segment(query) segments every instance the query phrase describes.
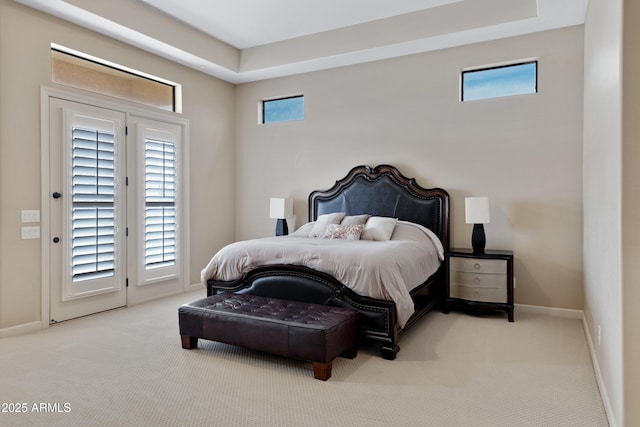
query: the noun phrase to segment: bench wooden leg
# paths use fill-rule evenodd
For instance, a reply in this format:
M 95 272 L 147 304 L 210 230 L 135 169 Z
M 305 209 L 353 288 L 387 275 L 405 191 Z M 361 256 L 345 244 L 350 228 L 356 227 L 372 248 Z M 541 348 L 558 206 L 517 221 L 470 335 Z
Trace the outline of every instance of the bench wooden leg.
M 314 373 L 314 378 L 325 381 L 331 377 L 332 365 L 332 361 L 326 363 L 316 362 L 312 362 L 313 369 Z
M 185 349 L 192 349 L 197 348 L 198 339 L 197 337 L 193 337 L 186 335 L 181 335 L 182 348 Z

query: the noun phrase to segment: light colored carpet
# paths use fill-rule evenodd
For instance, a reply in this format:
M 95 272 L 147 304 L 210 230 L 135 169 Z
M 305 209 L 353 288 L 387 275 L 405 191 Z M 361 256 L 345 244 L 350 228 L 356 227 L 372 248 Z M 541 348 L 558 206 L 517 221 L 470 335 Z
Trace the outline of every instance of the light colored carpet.
M 177 308 L 181 304 L 204 296 L 204 292 L 193 292 L 129 308 L 115 310 L 58 324 L 44 331 L 0 340 L 0 401 L 7 410 L 9 404 L 26 403 L 27 413 L 0 413 L 0 426 L 423 426 L 608 426 L 580 321 L 517 312 L 515 323 L 508 323 L 504 315 L 473 316 L 468 314 L 432 312 L 402 337 L 400 353 L 394 362 L 380 358 L 376 345 L 362 345 L 356 360 L 335 359 L 332 378 L 326 382 L 313 379 L 310 363 L 276 357 L 223 344 L 200 340 L 198 350 L 182 350 L 178 332 Z

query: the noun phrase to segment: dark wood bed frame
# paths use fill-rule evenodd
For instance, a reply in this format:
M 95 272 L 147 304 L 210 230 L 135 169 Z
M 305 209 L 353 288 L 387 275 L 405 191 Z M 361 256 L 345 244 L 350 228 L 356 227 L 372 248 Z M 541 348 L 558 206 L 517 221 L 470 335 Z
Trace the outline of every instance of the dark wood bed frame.
M 399 335 L 442 301 L 444 294 L 444 262 L 437 272 L 410 292 L 415 305 L 415 311 L 403 329 L 397 325 L 395 302 L 364 297 L 357 294 L 330 275 L 303 266 L 287 265 L 272 265 L 259 267 L 244 274 L 240 279 L 233 281 L 208 280 L 207 285 L 208 296 L 221 292 L 237 292 L 299 301 L 354 308 L 360 312 L 360 330 L 366 338 L 382 342 L 380 350 L 385 359 L 394 359 L 400 348 L 398 344 Z M 418 185 L 414 178 L 407 178 L 392 165 L 380 165 L 373 168 L 366 166 L 356 166 L 329 190 L 312 192 L 309 197 L 309 221 L 315 221 L 319 215 L 335 212 L 344 212 L 348 215 L 369 214 L 379 216 L 393 217 L 423 225 L 433 231 L 440 239 L 446 251 L 449 247 L 449 197 L 446 191 L 439 188 L 427 189 Z

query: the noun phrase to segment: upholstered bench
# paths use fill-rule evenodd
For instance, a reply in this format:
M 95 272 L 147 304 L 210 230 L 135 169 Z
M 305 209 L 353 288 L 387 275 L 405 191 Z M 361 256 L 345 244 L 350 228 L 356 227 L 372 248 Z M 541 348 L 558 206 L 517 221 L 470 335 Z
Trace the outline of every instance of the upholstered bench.
M 330 379 L 333 359 L 339 355 L 353 359 L 357 354 L 358 311 L 350 309 L 243 294 L 228 293 L 215 295 L 183 305 L 179 309 L 179 323 L 183 349 L 195 349 L 199 338 L 240 346 L 281 356 L 311 361 L 315 379 L 325 380 Z

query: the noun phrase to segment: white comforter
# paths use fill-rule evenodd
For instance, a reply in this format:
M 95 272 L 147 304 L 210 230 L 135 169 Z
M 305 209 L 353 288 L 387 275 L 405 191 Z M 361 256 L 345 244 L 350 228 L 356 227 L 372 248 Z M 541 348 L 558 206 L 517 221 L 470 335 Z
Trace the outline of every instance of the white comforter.
M 443 258 L 442 244 L 434 234 L 425 228 L 412 223 L 399 221 L 389 241 L 347 240 L 300 237 L 295 235 L 265 238 L 236 242 L 225 247 L 216 254 L 201 273 L 201 280 L 204 284 L 209 279 L 228 281 L 239 278 L 246 272 L 263 265 L 284 264 L 302 265 L 329 274 L 359 294 L 377 299 L 392 300 L 396 305 L 399 325 L 403 327 L 415 309 L 409 291 L 422 283 L 437 270 Z

